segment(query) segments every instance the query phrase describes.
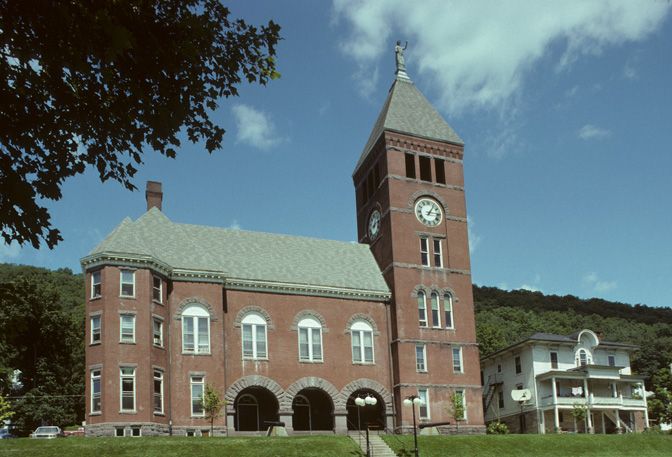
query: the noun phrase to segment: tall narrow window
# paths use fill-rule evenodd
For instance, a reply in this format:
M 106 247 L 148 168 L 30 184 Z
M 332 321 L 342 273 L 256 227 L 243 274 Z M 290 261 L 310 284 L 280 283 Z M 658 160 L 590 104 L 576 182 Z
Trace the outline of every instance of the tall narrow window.
M 350 327 L 352 342 L 352 357 L 354 363 L 374 363 L 373 332 L 371 325 L 367 322 L 362 320 L 358 320 L 352 324 L 351 329 Z
M 608 355 L 608 364 L 609 366 L 614 367 L 616 364 L 615 360 L 615 356 L 613 355 Z
M 423 237 L 419 239 L 421 240 L 420 241 L 421 265 L 425 266 L 430 266 L 429 259 L 429 254 L 428 239 Z
M 420 178 L 423 181 L 432 182 L 431 171 L 431 161 L 430 157 L 424 156 L 419 156 Z
M 522 367 L 521 360 L 520 356 L 516 356 L 514 360 L 515 366 L 515 373 L 518 374 L 522 373 Z
M 130 412 L 135 412 L 135 367 L 120 367 L 121 405 L 121 411 Z
M 464 390 L 456 390 L 454 394 L 455 398 L 455 402 L 457 405 L 461 405 L 461 409 L 459 409 L 455 415 L 455 420 L 465 420 L 467 419 L 466 415 L 467 411 L 466 404 L 466 399 Z
M 553 369 L 557 369 L 558 367 L 558 353 L 556 352 L 550 352 L 551 368 Z
M 582 349 L 581 348 L 578 352 L 578 361 L 580 366 L 584 366 L 588 365 L 588 358 L 586 350 Z
M 204 416 L 203 400 L 204 390 L 204 376 L 191 376 L 191 416 Z
M 422 344 L 418 344 L 416 347 L 416 370 L 419 372 L 427 372 L 426 359 L 426 345 Z
M 209 336 L 210 322 L 210 317 L 209 313 L 203 306 L 194 304 L 186 308 L 182 314 L 182 353 L 210 354 L 210 340 Z
M 452 347 L 453 368 L 453 372 L 458 373 L 462 373 L 463 369 L 462 356 L 462 348 L 460 347 L 454 347 L 453 349 Z
M 501 390 L 499 390 L 498 393 L 498 407 L 501 408 L 499 409 L 504 408 L 504 392 Z
M 90 321 L 91 329 L 90 327 L 91 333 L 91 344 L 96 344 L 101 342 L 101 315 L 94 315 L 96 316 L 91 316 Z
M 101 369 L 95 369 L 91 371 L 91 413 L 97 413 L 101 412 Z
M 417 178 L 416 177 L 415 162 L 415 156 L 412 154 L 406 153 L 405 156 L 406 173 L 406 177 L 413 179 Z
M 425 292 L 419 290 L 418 294 L 418 303 L 419 325 L 422 327 L 428 327 L 427 316 L 427 310 L 426 297 Z
M 450 329 L 454 328 L 453 319 L 453 299 L 452 294 L 448 293 L 444 293 L 444 310 L 445 326 Z
M 248 313 L 242 320 L 242 333 L 243 355 L 243 359 L 265 359 L 268 357 L 267 350 L 267 324 L 265 319 L 260 315 L 256 313 Z
M 153 343 L 155 346 L 162 347 L 163 345 L 163 320 L 157 317 L 153 317 Z
M 153 291 L 152 289 L 153 296 L 153 300 L 159 303 L 163 303 L 162 285 L 162 281 L 160 277 L 154 276 L 153 277 Z
M 123 297 L 135 297 L 135 271 L 122 269 L 120 272 L 120 295 Z
M 153 389 L 154 409 L 154 413 L 163 414 L 163 371 L 154 369 L 154 373 L 153 382 L 154 387 Z
M 314 318 L 308 317 L 301 320 L 298 325 L 299 347 L 299 360 L 304 361 L 322 361 L 322 339 L 321 324 Z
M 91 298 L 97 298 L 101 296 L 102 289 L 101 288 L 101 272 L 100 270 L 91 273 Z
M 418 396 L 421 401 L 419 407 L 419 415 L 420 419 L 430 419 L 429 395 L 428 390 L 426 389 L 418 389 Z
M 446 184 L 444 161 L 443 159 L 435 158 L 434 163 L 435 161 L 435 168 L 436 182 L 442 184 Z
M 121 314 L 120 317 L 120 341 L 126 343 L 135 343 L 135 315 L 131 314 Z
M 442 246 L 441 239 L 433 239 L 433 246 L 434 250 L 433 254 L 434 258 L 434 266 L 439 268 L 443 267 L 442 254 Z
M 432 323 L 434 328 L 441 328 L 440 313 L 439 296 L 436 292 L 432 292 L 431 297 L 431 305 Z

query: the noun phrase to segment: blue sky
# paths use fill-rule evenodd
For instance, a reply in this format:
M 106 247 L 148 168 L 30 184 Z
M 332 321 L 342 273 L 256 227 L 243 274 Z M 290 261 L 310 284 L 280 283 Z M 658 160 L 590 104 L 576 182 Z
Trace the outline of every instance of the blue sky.
M 209 156 L 202 145 L 184 144 L 175 161 L 148 150 L 135 182 L 140 190 L 132 194 L 115 183 L 100 184 L 94 170 L 67 181 L 61 201 L 48 203 L 54 224 L 62 230 L 64 240 L 55 250 L 0 246 L 0 261 L 79 270 L 79 260 L 125 217 L 137 218 L 145 211 L 144 186 L 147 179 L 164 182 L 164 213 L 174 221 L 349 241 L 356 239 L 354 196 L 351 174 L 394 77 L 394 41 L 409 41 L 406 58 L 408 72 L 420 89 L 465 141 L 465 173 L 474 283 L 512 289 L 521 288 L 659 306 L 672 306 L 672 146 L 672 4 L 668 1 L 463 1 L 368 1 L 335 0 L 331 2 L 285 1 L 229 1 L 232 13 L 255 24 L 272 18 L 283 27 L 277 58 L 281 78 L 265 87 L 242 86 L 239 98 L 223 100 L 214 116 L 227 131 L 222 149 Z

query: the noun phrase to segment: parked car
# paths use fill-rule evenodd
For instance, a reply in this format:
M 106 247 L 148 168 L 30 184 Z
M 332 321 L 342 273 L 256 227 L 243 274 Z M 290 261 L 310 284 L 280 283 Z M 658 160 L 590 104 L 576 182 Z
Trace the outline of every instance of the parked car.
M 8 429 L 3 429 L 5 428 L 1 429 L 0 430 L 0 439 L 5 439 L 16 438 L 16 436 L 11 433 Z
M 40 426 L 31 434 L 31 438 L 42 439 L 52 439 L 65 436 L 59 426 Z

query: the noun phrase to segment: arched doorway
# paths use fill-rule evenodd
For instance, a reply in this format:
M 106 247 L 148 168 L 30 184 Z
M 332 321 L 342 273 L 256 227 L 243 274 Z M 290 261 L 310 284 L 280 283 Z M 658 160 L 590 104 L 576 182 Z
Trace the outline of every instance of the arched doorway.
M 361 389 L 353 392 L 348 399 L 346 404 L 347 412 L 347 420 L 348 430 L 365 430 L 368 424 L 370 429 L 384 429 L 386 423 L 385 416 L 385 405 L 383 400 L 379 394 L 372 390 L 368 389 Z M 365 398 L 368 396 L 374 397 L 378 402 L 374 405 L 367 405 L 359 407 L 355 403 L 355 398 Z
M 278 402 L 272 392 L 265 388 L 253 386 L 242 390 L 237 397 L 234 403 L 235 413 L 235 427 L 236 431 L 266 431 L 268 427 L 267 421 L 279 421 L 278 410 Z
M 332 400 L 327 393 L 320 389 L 316 388 L 307 388 L 300 391 L 295 397 L 292 404 L 293 413 L 293 429 L 296 431 L 305 431 L 334 430 L 334 422 L 333 413 L 334 409 Z

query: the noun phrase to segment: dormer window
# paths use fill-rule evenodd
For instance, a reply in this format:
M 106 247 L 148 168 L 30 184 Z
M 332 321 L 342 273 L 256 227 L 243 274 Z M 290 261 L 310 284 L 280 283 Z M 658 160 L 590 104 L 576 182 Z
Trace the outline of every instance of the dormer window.
M 579 349 L 578 353 L 577 354 L 577 366 L 585 366 L 589 364 L 589 359 L 587 351 L 584 349 Z

